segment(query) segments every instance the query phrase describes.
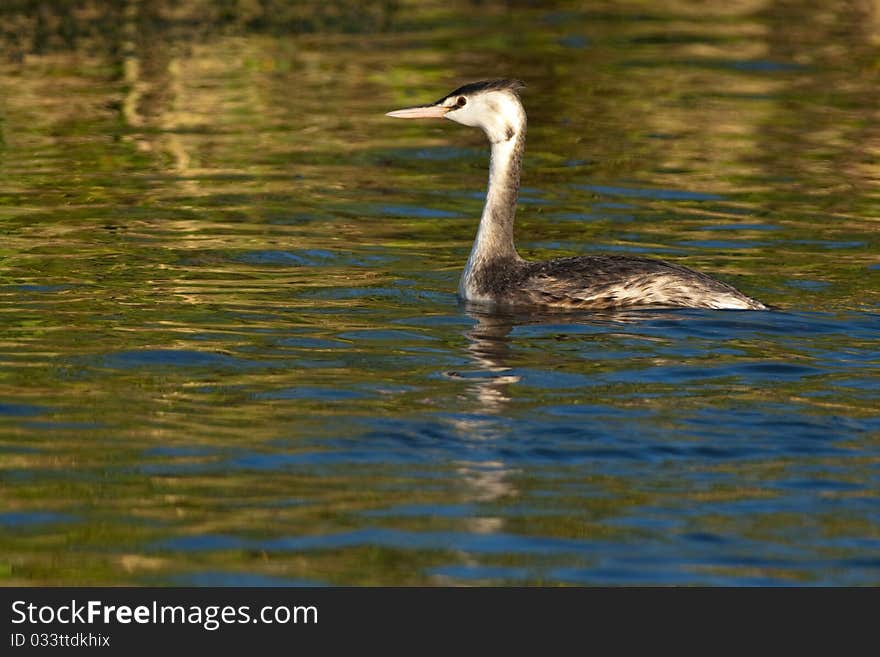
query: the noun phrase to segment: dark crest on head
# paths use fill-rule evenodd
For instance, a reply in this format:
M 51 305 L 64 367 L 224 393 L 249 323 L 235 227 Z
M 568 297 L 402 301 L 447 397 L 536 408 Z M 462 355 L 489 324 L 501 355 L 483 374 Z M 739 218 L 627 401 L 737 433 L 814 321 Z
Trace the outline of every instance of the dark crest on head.
M 449 93 L 438 103 L 447 98 L 458 95 L 467 95 L 480 92 L 493 91 L 507 91 L 518 96 L 520 91 L 525 88 L 525 84 L 521 81 L 516 79 L 506 79 L 500 78 L 466 84 Z

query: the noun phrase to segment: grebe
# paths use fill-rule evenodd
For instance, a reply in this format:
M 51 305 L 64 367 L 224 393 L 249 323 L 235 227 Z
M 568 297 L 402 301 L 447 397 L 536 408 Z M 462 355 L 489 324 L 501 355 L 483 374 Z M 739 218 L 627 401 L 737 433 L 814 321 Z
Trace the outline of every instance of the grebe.
M 534 306 L 569 309 L 610 309 L 626 307 L 678 307 L 753 310 L 769 309 L 764 304 L 743 294 L 731 286 L 683 266 L 649 258 L 613 255 L 567 257 L 541 262 L 531 262 L 520 257 L 514 245 L 513 230 L 526 130 L 526 115 L 518 94 L 525 84 L 517 80 L 495 79 L 464 85 L 434 103 L 391 111 L 386 116 L 405 119 L 444 118 L 469 126 L 482 128 L 491 144 L 490 172 L 486 200 L 476 237 L 459 284 L 458 294 L 464 301 L 501 306 Z

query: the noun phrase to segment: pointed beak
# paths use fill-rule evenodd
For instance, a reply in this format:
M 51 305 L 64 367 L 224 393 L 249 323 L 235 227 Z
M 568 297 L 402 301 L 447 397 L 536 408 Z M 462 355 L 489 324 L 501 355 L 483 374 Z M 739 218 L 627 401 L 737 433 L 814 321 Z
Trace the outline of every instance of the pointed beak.
M 443 118 L 451 108 L 435 105 L 423 105 L 395 110 L 387 113 L 386 116 L 405 119 L 432 118 Z

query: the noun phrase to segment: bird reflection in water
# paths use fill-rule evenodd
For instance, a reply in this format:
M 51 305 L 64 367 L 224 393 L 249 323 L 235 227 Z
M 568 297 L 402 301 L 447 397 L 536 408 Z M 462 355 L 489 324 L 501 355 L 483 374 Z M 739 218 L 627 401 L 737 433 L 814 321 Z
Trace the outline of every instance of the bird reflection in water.
M 638 310 L 580 313 L 548 312 L 544 313 L 487 311 L 485 306 L 470 304 L 464 308 L 475 324 L 466 333 L 468 353 L 475 367 L 471 370 L 445 372 L 447 377 L 468 382 L 461 399 L 461 412 L 451 420 L 456 430 L 473 450 L 475 458 L 459 461 L 456 465 L 469 501 L 485 504 L 517 496 L 518 491 L 514 478 L 520 471 L 507 460 L 500 458 L 498 444 L 508 439 L 515 428 L 516 419 L 507 416 L 507 408 L 515 396 L 515 387 L 522 380 L 512 363 L 516 340 L 510 337 L 516 327 L 531 325 L 597 325 L 609 328 L 602 336 L 621 335 L 623 327 L 650 321 L 683 319 L 686 315 L 673 311 L 658 311 Z M 496 533 L 502 530 L 504 518 L 487 515 L 468 519 L 467 527 L 475 533 Z

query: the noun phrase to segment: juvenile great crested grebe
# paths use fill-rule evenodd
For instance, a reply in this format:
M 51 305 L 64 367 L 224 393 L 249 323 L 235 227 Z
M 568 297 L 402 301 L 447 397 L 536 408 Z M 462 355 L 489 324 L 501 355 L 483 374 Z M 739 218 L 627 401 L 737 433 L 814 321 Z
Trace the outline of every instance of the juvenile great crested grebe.
M 459 284 L 458 295 L 466 301 L 507 306 L 537 306 L 577 309 L 607 309 L 637 306 L 756 310 L 768 309 L 764 304 L 741 293 L 733 287 L 686 267 L 648 258 L 613 255 L 567 257 L 543 262 L 531 262 L 520 257 L 514 245 L 513 228 L 525 140 L 526 115 L 518 94 L 524 85 L 519 80 L 495 79 L 464 85 L 434 103 L 391 111 L 386 116 L 398 118 L 445 118 L 468 126 L 481 127 L 491 143 L 490 171 L 486 200 L 475 241 Z

